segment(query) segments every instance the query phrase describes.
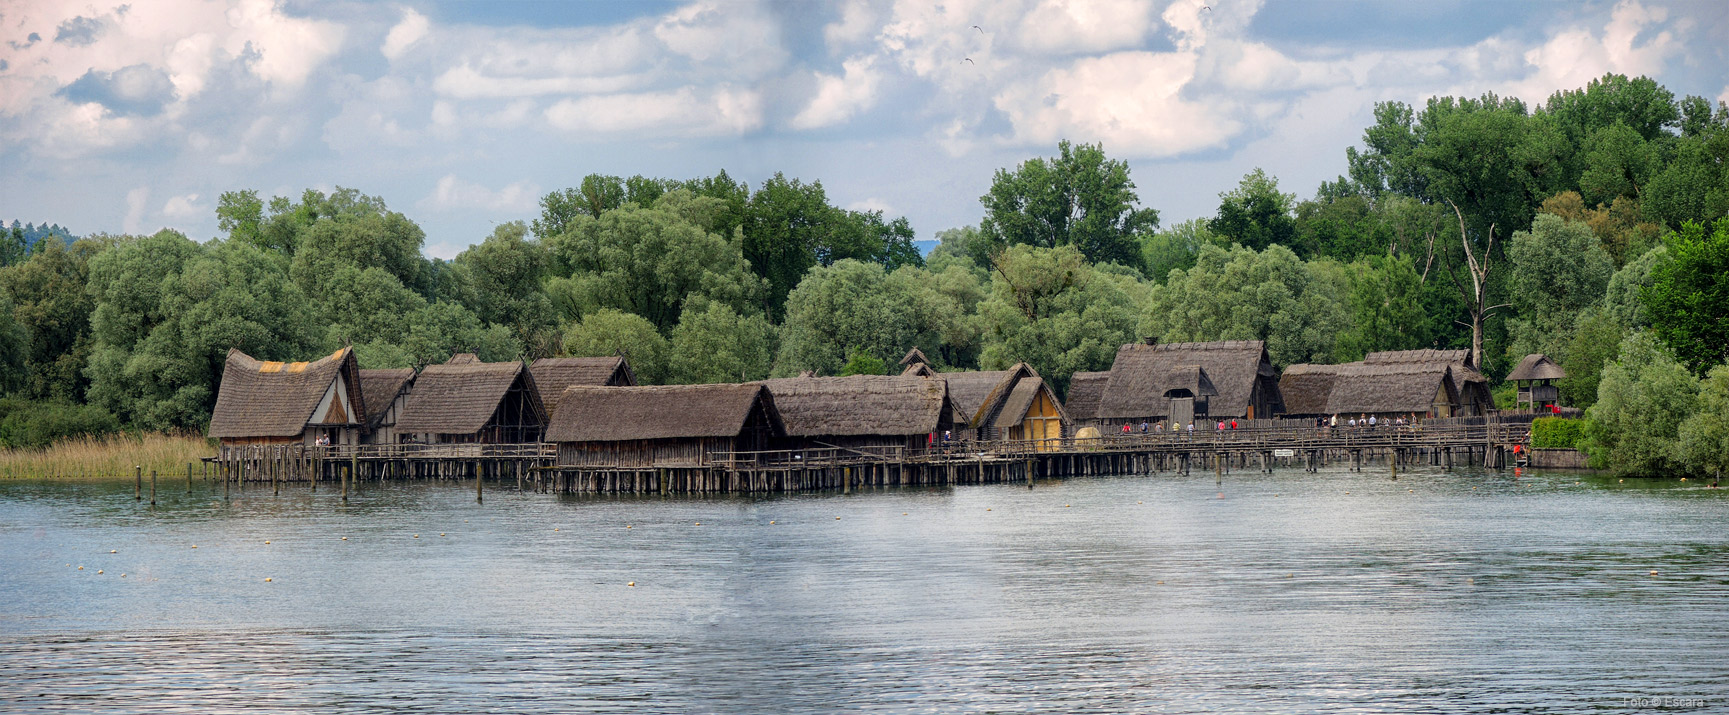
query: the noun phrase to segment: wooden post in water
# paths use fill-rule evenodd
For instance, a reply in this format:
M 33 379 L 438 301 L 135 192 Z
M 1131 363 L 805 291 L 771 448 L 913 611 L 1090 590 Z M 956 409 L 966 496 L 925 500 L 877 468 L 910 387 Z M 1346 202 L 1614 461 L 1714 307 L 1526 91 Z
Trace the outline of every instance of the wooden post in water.
M 1391 479 L 1396 480 L 1398 476 L 1398 461 L 1399 453 L 1397 448 L 1393 448 L 1389 454 L 1389 463 L 1391 474 Z
M 142 497 L 142 470 L 141 466 L 135 465 L 135 501 L 141 501 Z
M 156 496 L 157 478 L 157 474 L 155 470 L 152 470 L 151 477 L 151 489 L 150 494 L 151 498 L 150 503 L 154 506 L 157 502 Z
M 358 451 L 351 456 L 348 475 L 350 481 L 358 481 Z M 348 495 L 349 487 L 348 481 L 345 481 L 343 489 L 343 498 L 346 501 Z
M 481 468 L 477 461 L 474 465 L 475 484 L 477 503 L 483 503 Z
M 1028 489 L 1031 490 L 1034 488 L 1034 482 L 1035 460 L 1031 459 L 1028 459 L 1025 464 L 1026 470 L 1026 481 Z
M 187 462 L 186 480 L 187 484 L 187 492 L 189 496 L 192 492 L 192 474 L 193 466 L 191 462 Z

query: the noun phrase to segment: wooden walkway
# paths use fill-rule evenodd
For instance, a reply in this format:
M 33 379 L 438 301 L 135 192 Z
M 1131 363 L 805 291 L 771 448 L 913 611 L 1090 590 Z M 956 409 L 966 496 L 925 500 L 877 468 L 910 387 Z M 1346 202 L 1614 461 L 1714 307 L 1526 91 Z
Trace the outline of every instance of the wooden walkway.
M 1016 442 L 950 442 L 919 450 L 883 448 L 863 450 L 824 446 L 792 450 L 712 453 L 704 464 L 671 464 L 558 466 L 553 444 L 467 445 L 251 446 L 227 448 L 206 463 L 206 475 L 229 484 L 268 483 L 278 492 L 284 482 L 338 483 L 346 496 L 351 482 L 401 480 L 473 481 L 479 496 L 485 483 L 552 493 L 761 493 L 882 487 L 1031 482 L 1035 479 L 1090 475 L 1213 472 L 1302 468 L 1311 472 L 1340 463 L 1361 470 L 1377 464 L 1395 477 L 1401 468 L 1422 464 L 1445 467 L 1479 465 L 1497 468 L 1511 465 L 1511 447 L 1528 443 L 1529 424 L 1495 423 L 1472 425 L 1330 428 L 1299 425 L 1229 431 L 1198 430 L 1194 433 L 1115 434 L 1099 438 Z

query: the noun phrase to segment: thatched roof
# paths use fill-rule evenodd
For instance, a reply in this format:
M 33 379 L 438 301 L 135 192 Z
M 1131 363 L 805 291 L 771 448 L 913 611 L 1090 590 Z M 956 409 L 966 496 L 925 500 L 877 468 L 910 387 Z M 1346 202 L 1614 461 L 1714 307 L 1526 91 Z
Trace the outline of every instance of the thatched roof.
M 981 371 L 940 373 L 936 377 L 947 382 L 950 401 L 956 411 L 957 422 L 964 421 L 967 426 L 978 427 L 992 406 L 1005 397 L 1013 386 L 1017 371 Z
M 1099 404 L 1110 377 L 1110 372 L 1076 372 L 1071 375 L 1067 399 L 1064 404 L 1069 415 L 1076 420 L 1097 418 Z
M 445 364 L 454 365 L 479 363 L 480 361 L 475 353 L 455 353 L 447 360 Z
M 567 388 L 558 401 L 559 407 L 551 418 L 546 437 L 548 442 L 582 442 L 738 436 L 744 429 L 751 412 L 760 405 L 766 412 L 777 436 L 784 436 L 784 429 L 772 396 L 761 383 L 663 386 L 574 386 Z
M 497 363 L 466 362 L 427 366 L 420 372 L 397 424 L 397 430 L 407 433 L 470 434 L 485 427 L 512 385 L 521 379 L 534 409 L 545 415 L 532 376 L 519 361 Z
M 1399 412 L 1422 413 L 1431 409 L 1439 391 L 1446 389 L 1448 402 L 1455 402 L 1457 398 L 1452 371 L 1460 368 L 1449 363 L 1435 362 L 1369 364 L 1365 362 L 1338 365 L 1336 378 L 1323 413 L 1338 414 L 1361 413 L 1394 413 Z
M 904 357 L 900 360 L 899 364 L 904 366 L 919 363 L 927 364 L 930 362 L 923 353 L 916 347 L 909 350 Z
M 1565 378 L 1566 374 L 1554 361 L 1547 356 L 1539 353 L 1526 355 L 1514 370 L 1507 376 L 1506 380 L 1523 381 L 1554 380 Z
M 900 375 L 905 376 L 912 376 L 933 377 L 938 374 L 936 370 L 926 363 L 920 362 L 916 362 L 907 365 Z M 801 377 L 815 377 L 814 373 L 807 375 L 801 374 Z
M 361 390 L 366 408 L 365 422 L 368 428 L 375 428 L 400 394 L 414 380 L 415 372 L 411 367 L 399 369 L 369 369 L 359 370 Z
M 1208 415 L 1229 417 L 1246 415 L 1257 377 L 1273 375 L 1263 341 L 1221 341 L 1204 343 L 1132 344 L 1120 346 L 1094 418 L 1126 418 L 1165 415 L 1169 409 L 1167 394 L 1172 389 L 1183 388 L 1200 395 L 1205 387 L 1197 373 L 1202 371 L 1216 394 L 1208 403 Z
M 556 413 L 558 400 L 567 388 L 573 386 L 634 386 L 637 382 L 627 362 L 622 356 L 606 357 L 570 357 L 537 359 L 530 365 L 530 369 L 548 414 Z
M 1465 349 L 1423 349 L 1417 350 L 1371 352 L 1363 359 L 1362 364 L 1435 363 L 1455 363 L 1470 366 L 1470 351 Z
M 322 400 L 338 376 L 342 376 L 348 393 L 345 397 L 350 408 L 349 424 L 357 424 L 365 413 L 365 401 L 361 390 L 357 362 L 350 348 L 345 347 L 320 360 L 288 363 L 257 360 L 236 349 L 229 350 L 208 434 L 213 438 L 291 437 L 302 434 Z
M 921 377 L 855 375 L 846 377 L 791 378 L 764 380 L 784 421 L 788 435 L 797 437 L 868 435 L 903 435 L 926 434 L 936 431 L 942 423 L 944 409 L 949 405 L 946 381 Z
M 1291 415 L 1308 415 L 1329 414 L 1328 403 L 1340 370 L 1339 365 L 1294 364 L 1285 368 L 1280 381 L 1280 389 L 1285 405 L 1285 413 Z
M 1060 418 L 1067 422 L 1068 417 L 1061 403 L 1041 377 L 1033 376 L 1018 380 L 1012 391 L 1004 400 L 1001 408 L 996 415 L 992 425 L 998 428 L 1007 428 L 1021 423 L 1040 392 L 1047 393 Z

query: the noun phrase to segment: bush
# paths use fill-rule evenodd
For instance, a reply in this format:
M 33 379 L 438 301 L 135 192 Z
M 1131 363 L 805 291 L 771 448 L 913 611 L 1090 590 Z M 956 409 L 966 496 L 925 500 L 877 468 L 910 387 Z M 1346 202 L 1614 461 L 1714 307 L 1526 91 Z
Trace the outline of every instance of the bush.
M 1584 420 L 1555 417 L 1536 418 L 1532 423 L 1531 444 L 1532 448 L 1580 448 L 1586 439 L 1586 424 Z
M 119 420 L 107 410 L 94 406 L 32 401 L 19 398 L 0 399 L 0 448 L 43 448 L 63 439 L 82 436 L 99 436 L 119 431 Z

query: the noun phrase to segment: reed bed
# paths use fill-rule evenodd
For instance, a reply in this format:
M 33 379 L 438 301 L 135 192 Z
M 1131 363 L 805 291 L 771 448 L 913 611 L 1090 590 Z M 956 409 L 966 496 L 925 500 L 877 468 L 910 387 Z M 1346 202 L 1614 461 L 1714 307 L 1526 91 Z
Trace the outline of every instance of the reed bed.
M 11 479 L 47 478 L 62 479 L 109 479 L 133 476 L 135 468 L 141 467 L 146 476 L 153 470 L 165 477 L 184 476 L 187 465 L 214 454 L 207 439 L 197 434 L 177 433 L 149 433 L 137 434 L 120 433 L 101 436 L 72 438 L 41 449 L 20 449 L 0 450 L 0 478 Z

